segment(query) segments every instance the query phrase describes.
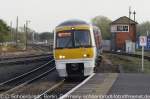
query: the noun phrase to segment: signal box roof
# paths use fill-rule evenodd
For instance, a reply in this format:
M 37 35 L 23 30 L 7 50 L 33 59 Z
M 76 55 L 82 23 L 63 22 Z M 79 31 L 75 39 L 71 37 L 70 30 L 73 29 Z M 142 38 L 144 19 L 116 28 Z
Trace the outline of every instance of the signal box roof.
M 112 22 L 111 24 L 130 24 L 128 23 L 133 24 L 139 24 L 133 20 L 132 20 L 125 16 L 124 16 L 122 17 L 121 17 L 118 19 Z

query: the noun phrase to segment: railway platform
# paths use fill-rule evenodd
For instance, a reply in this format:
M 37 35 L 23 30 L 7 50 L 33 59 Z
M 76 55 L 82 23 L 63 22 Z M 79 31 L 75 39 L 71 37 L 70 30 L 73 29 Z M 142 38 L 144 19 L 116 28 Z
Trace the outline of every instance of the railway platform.
M 93 75 L 92 75 L 89 80 L 80 84 L 80 85 L 75 88 L 74 88 L 60 99 L 150 99 L 150 74 L 128 73 L 98 73 Z

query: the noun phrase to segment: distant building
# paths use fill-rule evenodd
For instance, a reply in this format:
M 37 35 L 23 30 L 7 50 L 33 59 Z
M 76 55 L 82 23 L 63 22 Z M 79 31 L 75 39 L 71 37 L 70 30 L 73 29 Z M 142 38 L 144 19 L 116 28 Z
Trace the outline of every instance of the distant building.
M 132 20 L 125 16 L 124 16 L 122 17 L 121 17 L 118 19 L 112 22 L 111 25 L 112 41 L 112 45 L 111 43 L 112 47 L 112 50 L 124 50 L 125 52 L 126 46 L 126 41 L 130 41 L 135 43 L 136 41 L 136 26 L 138 23 Z

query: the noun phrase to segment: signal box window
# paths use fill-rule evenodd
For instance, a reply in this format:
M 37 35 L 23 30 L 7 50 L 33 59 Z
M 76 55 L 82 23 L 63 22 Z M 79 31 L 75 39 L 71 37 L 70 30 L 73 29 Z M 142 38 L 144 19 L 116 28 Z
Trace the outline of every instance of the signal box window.
M 127 25 L 118 25 L 117 28 L 117 32 L 129 32 L 129 26 Z

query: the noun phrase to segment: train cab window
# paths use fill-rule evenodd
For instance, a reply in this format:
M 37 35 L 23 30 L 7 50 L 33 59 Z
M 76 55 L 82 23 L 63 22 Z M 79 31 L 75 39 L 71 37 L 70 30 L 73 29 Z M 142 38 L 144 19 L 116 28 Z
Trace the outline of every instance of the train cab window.
M 85 30 L 76 30 L 78 31 L 74 31 L 74 38 L 75 42 L 73 43 L 75 43 L 75 47 L 86 47 L 91 45 L 90 32 L 91 31 Z
M 59 32 L 61 33 L 57 33 L 56 42 L 56 48 L 66 48 L 73 47 L 72 37 L 72 33 L 70 32 Z

